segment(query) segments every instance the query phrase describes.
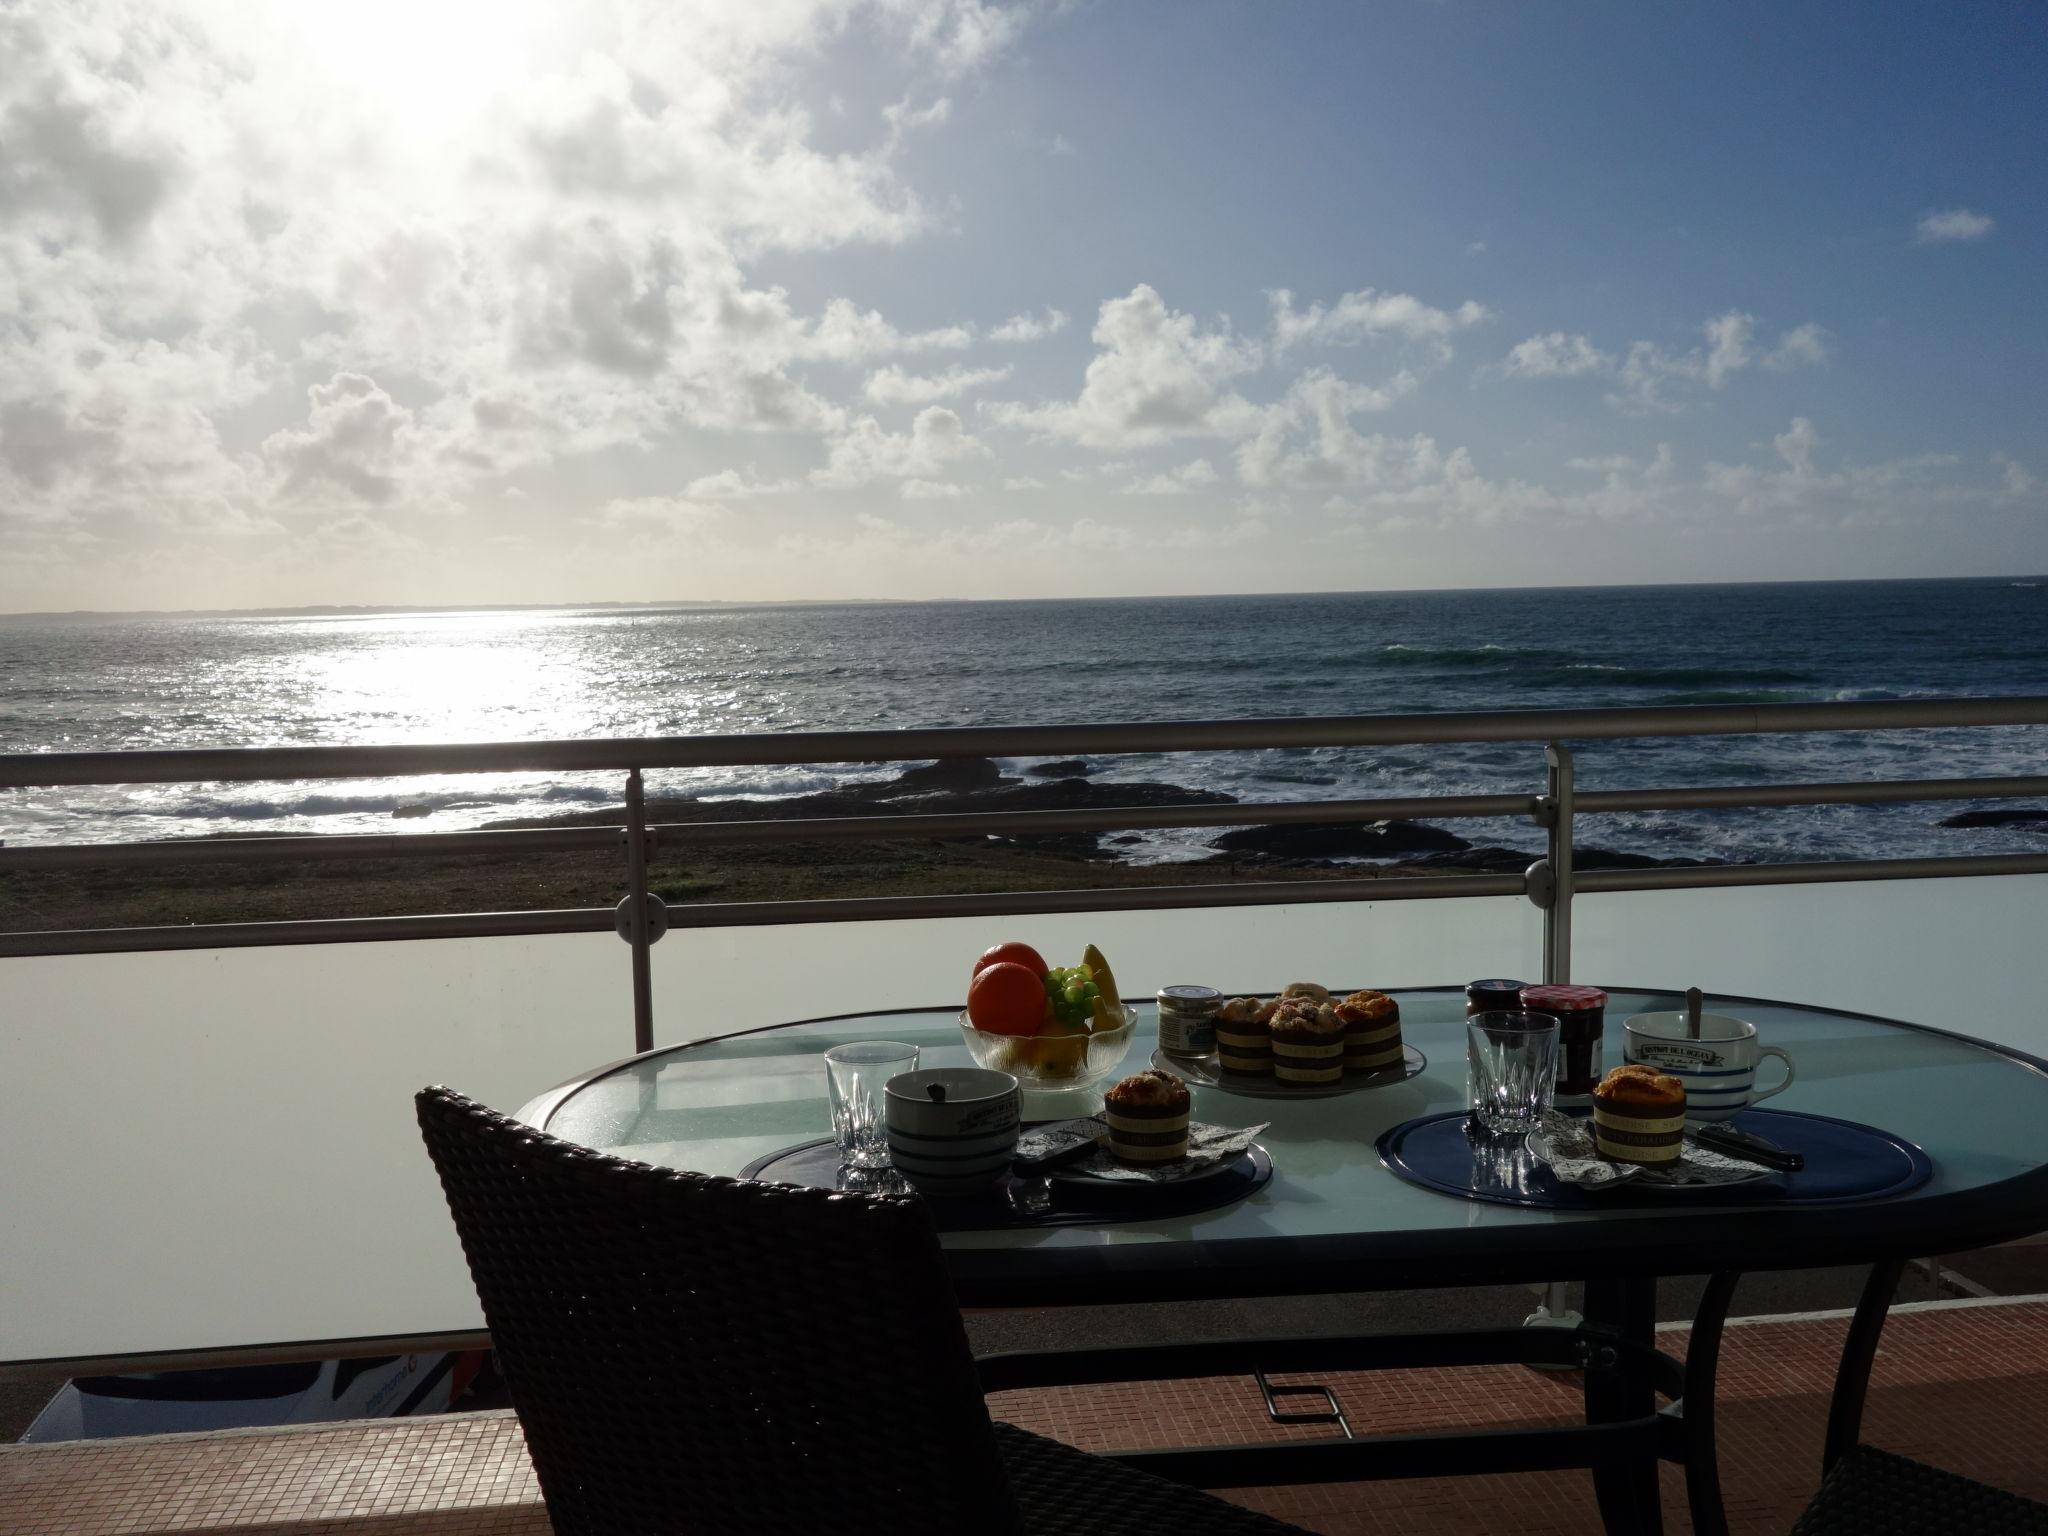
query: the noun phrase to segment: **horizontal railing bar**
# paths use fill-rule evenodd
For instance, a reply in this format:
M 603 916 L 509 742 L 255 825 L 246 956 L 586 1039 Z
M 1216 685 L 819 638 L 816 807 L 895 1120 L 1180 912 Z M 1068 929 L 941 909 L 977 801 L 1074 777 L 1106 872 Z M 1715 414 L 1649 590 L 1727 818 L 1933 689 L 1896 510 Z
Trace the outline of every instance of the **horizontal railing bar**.
M 1580 814 L 1635 811 L 1770 807 L 1818 804 L 1863 804 L 1944 800 L 1990 799 L 2048 795 L 2048 775 L 1974 778 L 1858 781 L 1759 786 L 1703 786 L 1576 792 L 1575 809 Z
M 2006 726 L 2048 723 L 2048 697 L 1548 710 L 1519 710 L 1023 727 L 1013 726 L 485 743 L 151 750 L 113 753 L 31 753 L 0 756 L 0 787 L 372 777 L 449 772 L 584 771 L 902 761 L 972 757 L 1048 756 L 1467 742 Z
M 1230 826 L 1364 823 L 1421 817 L 1499 817 L 1534 816 L 1536 796 L 1504 794 L 1404 799 L 1174 805 L 1058 811 L 995 812 L 805 819 L 663 823 L 652 828 L 664 843 L 695 846 L 922 836 L 936 837 L 988 835 L 1019 836 L 1073 832 Z
M 225 863 L 272 863 L 334 860 L 477 856 L 617 849 L 624 834 L 622 826 L 578 826 L 541 829 L 458 831 L 410 834 L 332 834 L 247 838 L 191 838 L 148 842 L 0 847 L 0 871 L 148 867 Z
M 1132 911 L 1353 901 L 1512 896 L 1525 892 L 1525 877 L 1514 875 L 1459 875 L 1223 884 L 895 897 L 843 898 L 746 903 L 698 903 L 668 907 L 670 928 L 744 927 L 807 923 L 1027 915 L 1036 913 Z
M 169 950 L 196 950 L 264 946 L 601 932 L 614 930 L 616 918 L 613 908 L 563 909 L 380 917 L 11 932 L 0 933 L 0 957 Z
M 2008 875 L 2048 874 L 2048 853 L 2040 854 L 1953 856 L 1875 860 L 1578 871 L 1575 875 L 1577 895 L 1613 892 Z
M 452 1353 L 493 1347 L 489 1332 L 479 1329 L 197 1349 L 0 1362 L 0 1383 L 13 1377 L 40 1378 L 62 1374 L 71 1378 L 119 1374 L 294 1363 L 413 1353 Z

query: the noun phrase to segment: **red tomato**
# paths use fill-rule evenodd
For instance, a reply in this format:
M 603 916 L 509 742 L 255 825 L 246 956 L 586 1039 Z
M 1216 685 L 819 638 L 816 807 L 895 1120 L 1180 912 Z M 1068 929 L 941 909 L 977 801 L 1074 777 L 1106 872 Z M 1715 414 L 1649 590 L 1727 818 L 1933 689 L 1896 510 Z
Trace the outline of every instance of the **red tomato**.
M 1029 945 L 1014 940 L 995 945 L 984 951 L 974 965 L 972 974 L 977 975 L 984 969 L 994 964 L 1009 962 L 1024 965 L 1042 979 L 1049 969 L 1040 954 Z
M 999 960 L 980 969 L 972 979 L 967 996 L 968 1019 L 977 1030 L 1008 1035 L 1034 1035 L 1045 1021 L 1047 1000 L 1042 975 L 1023 964 Z

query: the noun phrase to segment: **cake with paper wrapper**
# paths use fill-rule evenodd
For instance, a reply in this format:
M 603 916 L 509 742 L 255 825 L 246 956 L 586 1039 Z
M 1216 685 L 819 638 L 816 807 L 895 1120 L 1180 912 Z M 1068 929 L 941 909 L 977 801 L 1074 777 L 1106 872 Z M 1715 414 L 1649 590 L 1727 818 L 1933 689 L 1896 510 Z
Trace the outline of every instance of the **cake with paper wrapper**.
M 1681 1156 L 1687 1095 L 1682 1081 L 1647 1064 L 1630 1064 L 1611 1069 L 1594 1089 L 1592 1120 L 1597 1151 L 1603 1156 L 1617 1162 L 1656 1165 L 1673 1163 Z
M 1153 1069 L 1123 1079 L 1106 1090 L 1103 1118 L 1108 1130 L 1108 1145 L 1113 1156 L 1127 1163 L 1145 1165 L 1174 1161 L 1187 1154 L 1191 1094 L 1182 1080 L 1170 1072 Z

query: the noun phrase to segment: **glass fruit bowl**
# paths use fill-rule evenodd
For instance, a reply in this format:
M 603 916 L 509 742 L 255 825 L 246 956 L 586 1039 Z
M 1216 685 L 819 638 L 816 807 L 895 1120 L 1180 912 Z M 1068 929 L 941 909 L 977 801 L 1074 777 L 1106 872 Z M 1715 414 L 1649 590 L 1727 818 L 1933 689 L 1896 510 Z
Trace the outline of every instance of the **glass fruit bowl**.
M 1138 1011 L 1128 1003 L 1122 1007 L 1123 1023 L 1117 1027 L 1079 1034 L 1019 1036 L 985 1032 L 974 1027 L 963 1010 L 958 1021 L 966 1048 L 979 1066 L 1013 1074 L 1025 1090 L 1061 1091 L 1092 1087 L 1114 1074 L 1130 1050 Z

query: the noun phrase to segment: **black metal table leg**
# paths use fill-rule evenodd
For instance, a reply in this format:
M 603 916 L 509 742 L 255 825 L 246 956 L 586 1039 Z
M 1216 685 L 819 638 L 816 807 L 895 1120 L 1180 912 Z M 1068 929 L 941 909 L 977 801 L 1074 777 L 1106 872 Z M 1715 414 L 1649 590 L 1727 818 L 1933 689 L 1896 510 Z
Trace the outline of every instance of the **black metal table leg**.
M 1823 1453 L 1823 1475 L 1858 1444 L 1869 1378 L 1891 1301 L 1906 1261 L 1895 1259 L 1873 1264 L 1845 1340 L 1832 1396 Z
M 1656 1406 L 1650 1358 L 1654 1341 L 1656 1280 L 1649 1278 L 1588 1280 L 1583 1311 L 1592 1355 L 1585 1373 L 1586 1421 L 1602 1423 L 1652 1416 Z M 1657 1452 L 1648 1445 L 1643 1450 L 1594 1466 L 1593 1476 L 1596 1498 L 1608 1536 L 1660 1536 L 1662 1525 Z M 1611 1337 L 1620 1347 L 1602 1347 L 1599 1336 Z
M 1691 1328 L 1684 1369 L 1683 1396 L 1677 1408 L 1682 1427 L 1687 1495 L 1694 1536 L 1727 1536 L 1728 1529 L 1720 1489 L 1715 1434 L 1715 1380 L 1724 1325 L 1739 1274 L 1725 1271 L 1710 1275 Z

